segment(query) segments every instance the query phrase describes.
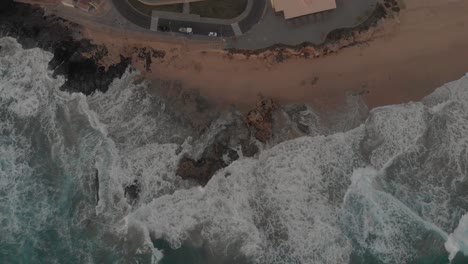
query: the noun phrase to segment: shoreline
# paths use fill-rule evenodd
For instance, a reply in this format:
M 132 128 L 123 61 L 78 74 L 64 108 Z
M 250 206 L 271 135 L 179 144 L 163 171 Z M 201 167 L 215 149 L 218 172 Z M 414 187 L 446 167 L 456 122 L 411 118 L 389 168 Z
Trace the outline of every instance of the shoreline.
M 97 91 L 106 92 L 111 82 L 116 78 L 120 78 L 130 64 L 130 59 L 119 55 L 114 62 L 106 67 L 100 64 L 103 48 L 104 47 L 92 44 L 89 39 L 77 38 L 77 36 L 80 26 L 68 21 L 54 15 L 46 15 L 44 9 L 37 5 L 10 1 L 0 7 L 0 37 L 10 37 L 15 38 L 17 42 L 21 44 L 24 49 L 37 48 L 47 51 L 53 54 L 53 58 L 49 63 L 49 68 L 52 72 L 54 77 L 58 75 L 62 75 L 67 79 L 61 89 L 70 92 L 80 92 L 86 95 L 89 95 Z M 85 56 L 90 53 L 95 54 L 92 56 Z M 27 14 L 27 19 L 23 18 Z
M 319 109 L 327 111 L 343 104 L 347 95 L 366 91 L 364 98 L 370 108 L 385 105 L 419 100 L 438 87 L 463 75 L 468 71 L 468 60 L 462 56 L 468 42 L 468 19 L 463 12 L 468 6 L 467 2 L 455 2 L 443 7 L 435 1 L 412 0 L 401 13 L 399 17 L 387 20 L 378 28 L 360 45 L 348 47 L 326 56 L 312 59 L 292 58 L 279 63 L 274 62 L 274 54 L 269 55 L 270 59 L 261 56 L 253 57 L 234 56 L 234 58 L 220 58 L 216 55 L 194 56 L 193 62 L 199 63 L 198 70 L 182 63 L 171 68 L 166 67 L 154 68 L 150 76 L 178 80 L 221 104 L 232 104 L 244 108 L 259 94 L 274 98 L 281 103 L 308 103 Z M 426 22 L 428 16 L 433 19 Z M 435 10 L 439 14 L 434 17 Z
M 358 32 L 351 37 L 327 46 L 325 51 L 309 46 L 301 50 L 281 48 L 244 54 L 223 50 L 215 45 L 181 42 L 177 44 L 131 39 L 139 33 L 125 35 L 125 41 L 116 42 L 120 36 L 107 32 L 98 32 L 94 30 L 84 30 L 84 36 L 98 45 L 107 45 L 110 53 L 133 56 L 133 66 L 142 72 L 148 80 L 160 80 L 177 83 L 186 89 L 196 91 L 223 109 L 233 105 L 245 112 L 252 108 L 260 95 L 274 99 L 280 104 L 303 103 L 312 105 L 314 109 L 323 112 L 334 111 L 344 104 L 349 95 L 361 95 L 370 108 L 384 105 L 418 101 L 438 87 L 463 75 L 468 71 L 468 60 L 464 59 L 464 50 L 468 43 L 468 18 L 463 11 L 468 9 L 468 3 L 462 1 L 445 3 L 435 0 L 406 0 L 397 15 L 381 19 L 376 26 L 368 30 Z M 142 48 L 152 48 L 165 51 L 166 57 L 153 60 L 151 67 L 147 68 L 144 61 L 138 59 L 132 51 L 133 47 Z M 108 64 L 114 63 L 116 58 L 108 57 Z
M 11 87 L 27 98 L 6 97 L 7 121 L 14 120 L 5 132 L 15 136 L 16 121 L 26 140 L 7 140 L 8 153 L 33 153 L 24 157 L 12 155 L 11 164 L 17 161 L 30 166 L 15 192 L 27 185 L 37 189 L 30 176 L 47 176 L 38 186 L 47 191 L 39 193 L 38 201 L 51 201 L 50 197 L 60 196 L 67 206 L 77 204 L 52 219 L 41 210 L 30 214 L 44 220 L 30 230 L 40 245 L 51 245 L 48 237 L 35 237 L 34 233 L 75 234 L 81 230 L 87 243 L 78 248 L 58 248 L 49 255 L 51 260 L 72 257 L 99 260 L 105 254 L 122 261 L 150 256 L 163 257 L 163 262 L 173 256 L 178 259 L 187 252 L 199 253 L 214 263 L 227 262 L 234 256 L 233 264 L 249 258 L 268 263 L 275 259 L 313 261 L 370 260 L 398 262 L 425 260 L 452 258 L 458 249 L 443 247 L 446 240 L 456 246 L 459 241 L 453 239 L 466 219 L 463 204 L 466 182 L 457 180 L 464 176 L 466 146 L 467 77 L 458 83 L 454 82 L 425 102 L 369 113 L 368 108 L 419 100 L 443 84 L 458 79 L 468 70 L 467 2 L 455 2 L 443 7 L 434 0 L 407 0 L 411 3 L 401 16 L 385 20 L 377 27 L 337 44 L 334 51 L 325 53 L 312 47 L 297 52 L 281 49 L 248 55 L 184 44 L 173 45 L 140 41 L 120 43 L 103 33 L 86 31 L 84 36 L 76 38 L 77 25 L 53 16 L 44 18 L 42 8 L 18 4 L 16 14 L 0 12 L 0 35 L 12 35 L 25 49 L 37 47 L 54 54 L 47 71 L 45 59 L 40 61 L 41 77 L 29 80 L 29 60 L 14 58 L 12 75 L 7 71 L 7 79 L 27 80 Z M 98 91 L 105 93 L 94 98 L 59 98 L 49 96 L 31 122 L 9 112 L 14 99 L 25 105 L 43 98 L 29 96 L 30 84 L 40 78 L 50 78 L 50 72 L 68 79 L 61 89 L 88 95 Z M 47 95 L 51 87 L 44 81 L 31 86 Z M 30 256 L 37 259 L 42 251 L 33 245 Z M 78 225 L 41 225 L 50 220 Z M 18 227 L 30 227 L 30 220 L 21 218 Z M 121 83 L 109 90 L 109 83 L 121 77 Z M 7 251 L 14 259 L 22 247 Z M 49 214 L 63 205 L 51 203 Z M 361 233 L 362 220 L 371 226 Z M 27 209 L 28 198 L 17 205 Z M 74 186 L 78 192 L 63 196 Z M 397 231 L 387 234 L 385 229 L 389 226 Z M 388 214 L 382 217 L 378 215 L 383 207 Z M 431 245 L 429 251 L 420 244 Z M 382 250 L 382 242 L 390 245 Z M 95 35 L 87 40 L 86 33 Z M 453 149 L 461 141 L 462 147 Z
M 239 53 L 231 50 L 224 50 L 215 45 L 185 42 L 173 43 L 160 42 L 150 39 L 138 39 L 139 33 L 126 33 L 124 37 L 106 30 L 87 29 L 53 15 L 48 15 L 39 6 L 15 2 L 15 6 L 33 13 L 19 29 L 12 22 L 13 34 L 20 38 L 19 42 L 28 46 L 37 46 L 50 51 L 56 55 L 50 65 L 56 74 L 63 74 L 69 79 L 64 88 L 69 91 L 90 94 L 96 90 L 105 91 L 113 78 L 121 76 L 129 64 L 137 69 L 155 88 L 162 82 L 169 85 L 161 89 L 169 89 L 174 86 L 184 93 L 203 98 L 212 105 L 217 112 L 223 112 L 233 107 L 245 114 L 254 108 L 260 98 L 271 98 L 279 105 L 306 104 L 325 117 L 333 115 L 345 109 L 348 98 L 357 97 L 369 108 L 420 100 L 435 89 L 448 82 L 457 79 L 468 71 L 468 60 L 464 59 L 463 52 L 468 42 L 468 19 L 462 11 L 468 9 L 468 2 L 453 2 L 445 5 L 436 0 L 408 0 L 404 3 L 400 1 L 398 11 L 393 12 L 388 6 L 378 5 L 375 14 L 357 28 L 337 30 L 327 43 L 322 45 L 288 48 L 277 48 Z M 9 12 L 7 16 L 17 19 L 23 18 Z M 2 23 L 8 28 L 9 18 L 4 18 Z
M 468 3 L 460 1 L 444 4 L 437 0 L 414 0 L 398 1 L 398 11 L 392 10 L 393 2 L 389 0 L 390 5 L 382 9 L 382 5 L 378 5 L 373 15 L 361 25 L 351 29 L 337 29 L 328 42 L 321 45 L 288 48 L 284 47 L 238 53 L 232 50 L 224 50 L 217 44 L 182 42 L 166 42 L 151 38 L 146 38 L 138 32 L 124 32 L 123 36 L 105 28 L 86 28 L 78 26 L 71 31 L 66 25 L 68 38 L 87 43 L 91 48 L 82 52 L 83 56 L 93 60 L 96 65 L 104 67 L 104 71 L 118 64 L 131 65 L 142 73 L 145 78 L 155 86 L 162 82 L 204 98 L 222 111 L 234 107 L 245 113 L 252 109 L 261 97 L 274 99 L 279 105 L 294 104 L 309 104 L 315 111 L 328 115 L 342 110 L 349 97 L 359 96 L 370 108 L 419 100 L 447 82 L 457 79 L 468 71 L 468 60 L 463 58 L 463 52 L 468 43 L 468 18 L 463 11 L 468 9 Z M 64 19 L 63 23 L 74 24 Z

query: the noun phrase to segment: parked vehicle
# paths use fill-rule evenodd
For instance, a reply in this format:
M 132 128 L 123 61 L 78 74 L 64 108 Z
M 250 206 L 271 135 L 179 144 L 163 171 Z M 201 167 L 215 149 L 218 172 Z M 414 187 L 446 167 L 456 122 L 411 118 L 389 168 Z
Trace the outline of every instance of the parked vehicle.
M 208 36 L 213 37 L 217 37 L 217 33 L 215 32 L 209 32 Z
M 179 27 L 179 32 L 189 34 L 193 34 L 192 28 L 188 27 L 181 27 L 180 29 Z

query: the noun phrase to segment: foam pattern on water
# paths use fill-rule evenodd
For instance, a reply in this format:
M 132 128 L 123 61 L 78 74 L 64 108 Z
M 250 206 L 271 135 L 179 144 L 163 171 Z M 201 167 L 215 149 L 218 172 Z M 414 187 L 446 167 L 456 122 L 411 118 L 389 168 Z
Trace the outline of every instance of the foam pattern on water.
M 2 234 L 0 241 L 2 248 L 1 252 L 14 253 L 17 248 L 27 249 L 31 244 L 40 243 L 33 235 L 30 240 L 22 234 L 33 234 L 47 225 L 48 214 L 53 213 L 53 209 L 49 205 L 49 201 L 46 195 L 47 191 L 44 183 L 31 179 L 39 168 L 35 168 L 27 162 L 33 151 L 33 141 L 26 126 L 19 126 L 14 122 L 20 120 L 25 123 L 36 123 L 31 119 L 37 117 L 41 108 L 46 108 L 49 94 L 41 87 L 46 86 L 53 88 L 60 86 L 60 81 L 52 80 L 48 74 L 47 63 L 51 58 L 50 54 L 44 53 L 37 49 L 25 51 L 12 39 L 1 39 L 2 48 L 0 52 L 0 109 L 0 165 L 0 230 Z M 23 207 L 28 203 L 35 203 L 30 208 Z M 34 218 L 34 221 L 28 221 L 27 218 Z
M 376 168 L 381 168 L 395 155 L 407 151 L 412 148 L 425 129 L 423 117 L 425 107 L 420 103 L 411 103 L 404 105 L 380 107 L 372 111 L 366 123 L 366 137 L 363 143 L 364 152 L 369 152 L 370 164 Z
M 196 246 L 206 246 L 219 255 L 244 255 L 256 263 L 347 263 L 359 260 L 363 263 L 410 263 L 434 253 L 453 257 L 458 250 L 468 255 L 467 242 L 468 181 L 468 81 L 466 77 L 441 87 L 421 102 L 382 107 L 371 110 L 368 118 L 360 127 L 355 124 L 367 110 L 359 108 L 353 121 L 337 128 L 357 127 L 344 132 L 322 135 L 318 117 L 311 113 L 306 117 L 296 116 L 297 130 L 282 130 L 278 138 L 287 138 L 308 126 L 308 136 L 286 141 L 266 148 L 256 157 L 239 159 L 216 173 L 205 187 L 194 186 L 181 180 L 175 173 L 178 162 L 184 153 L 198 154 L 233 116 L 226 115 L 217 120 L 197 140 L 189 140 L 195 136 L 189 125 L 176 121 L 166 109 L 164 100 L 149 92 L 147 83 L 141 81 L 138 72 L 128 70 L 121 78 L 114 81 L 106 94 L 97 93 L 89 97 L 61 92 L 58 88 L 63 82 L 62 78 L 54 79 L 46 66 L 52 55 L 37 49 L 23 50 L 12 38 L 0 39 L 0 131 L 0 262 L 11 263 L 22 251 L 24 261 L 37 260 L 41 263 L 156 263 L 163 255 L 152 246 L 155 239 L 164 238 L 176 249 L 189 240 Z M 137 182 L 139 187 L 138 199 L 132 202 L 124 190 Z M 289 119 L 291 108 L 279 117 L 286 124 L 294 124 Z

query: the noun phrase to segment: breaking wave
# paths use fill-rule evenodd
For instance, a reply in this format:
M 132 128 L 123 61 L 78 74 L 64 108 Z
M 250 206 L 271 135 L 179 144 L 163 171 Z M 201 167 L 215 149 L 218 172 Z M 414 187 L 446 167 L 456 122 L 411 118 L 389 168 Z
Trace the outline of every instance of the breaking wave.
M 176 176 L 177 164 L 185 153 L 197 153 L 212 132 L 209 128 L 200 141 L 191 126 L 175 120 L 164 100 L 148 91 L 148 86 L 136 72 L 129 70 L 112 84 L 107 93 L 88 96 L 63 92 L 58 88 L 64 83 L 63 77 L 54 78 L 47 66 L 53 55 L 38 49 L 24 50 L 13 38 L 2 38 L 0 42 L 0 231 L 0 263 L 158 263 L 174 250 L 188 247 L 212 252 L 188 263 L 450 263 L 468 253 L 468 93 L 468 76 L 445 85 L 420 102 L 381 107 L 372 110 L 364 123 L 350 130 L 324 135 L 316 125 L 309 135 L 266 147 L 254 158 L 243 157 L 217 172 L 205 187 L 196 186 Z M 125 189 L 139 180 L 138 199 L 132 200 Z M 166 241 L 170 247 L 159 247 L 160 241 Z M 224 126 L 222 116 L 215 126 Z

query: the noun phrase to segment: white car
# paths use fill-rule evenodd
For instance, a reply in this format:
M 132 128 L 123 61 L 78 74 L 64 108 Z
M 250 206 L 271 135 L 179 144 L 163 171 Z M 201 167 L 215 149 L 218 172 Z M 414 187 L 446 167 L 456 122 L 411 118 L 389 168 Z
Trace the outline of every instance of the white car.
M 208 36 L 212 37 L 216 37 L 217 35 L 217 33 L 215 32 L 209 32 Z
M 188 27 L 181 27 L 180 29 L 179 27 L 179 32 L 180 32 L 188 34 L 193 34 L 193 32 L 192 28 Z

